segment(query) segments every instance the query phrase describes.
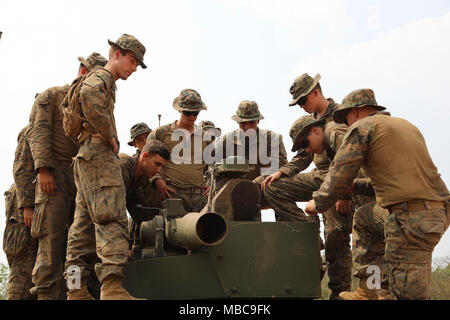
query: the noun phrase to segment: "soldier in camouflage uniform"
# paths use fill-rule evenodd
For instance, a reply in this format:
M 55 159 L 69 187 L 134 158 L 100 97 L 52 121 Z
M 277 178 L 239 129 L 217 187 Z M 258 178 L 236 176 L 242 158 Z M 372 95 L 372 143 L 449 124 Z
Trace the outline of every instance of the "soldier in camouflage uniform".
M 336 122 L 346 122 L 350 125 L 340 149 L 336 155 L 325 180 L 306 207 L 308 213 L 313 214 L 327 209 L 333 204 L 336 198 L 346 195 L 361 167 L 363 168 L 372 182 L 378 205 L 389 210 L 385 227 L 386 241 L 385 257 L 389 278 L 389 290 L 394 299 L 429 299 L 430 287 L 432 252 L 449 225 L 449 193 L 428 152 L 424 138 L 418 129 L 406 120 L 376 113 L 384 108 L 377 104 L 374 93 L 371 89 L 361 89 L 352 92 L 344 98 L 342 108 L 335 112 L 333 116 Z
M 128 246 L 127 219 L 125 203 L 125 189 L 122 177 L 118 154 L 119 146 L 114 111 L 116 80 L 121 79 L 126 80 L 139 66 L 146 68 L 143 59 L 146 49 L 135 37 L 123 33 L 116 42 L 108 40 L 110 45 L 109 60 L 105 67 L 99 67 L 84 80 L 81 86 L 79 99 L 84 117 L 83 122 L 83 129 L 78 138 L 81 145 L 79 151 L 74 160 L 74 178 L 77 190 L 74 221 L 69 231 L 65 277 L 70 280 L 79 267 L 81 286 L 69 285 L 68 299 L 93 299 L 87 289 L 86 280 L 91 270 L 92 262 L 99 258 L 100 262 L 94 265 L 98 280 L 103 284 L 100 291 L 100 299 L 135 299 L 122 286 L 121 281 L 123 274 L 122 268 L 128 260 Z
M 78 150 L 78 142 L 67 136 L 64 131 L 59 107 L 69 89 L 69 84 L 63 86 L 50 88 L 37 96 L 31 112 L 29 125 L 26 134 L 29 141 L 35 168 L 37 172 L 37 184 L 35 202 L 34 218 L 31 228 L 31 235 L 38 240 L 39 246 L 33 273 L 33 284 L 32 293 L 37 293 L 39 299 L 65 299 L 65 284 L 62 276 L 64 268 L 67 235 L 67 231 L 73 219 L 74 203 L 76 193 L 71 163 Z M 99 53 L 94 53 L 86 59 L 80 57 L 79 76 L 87 73 L 96 65 L 105 65 L 106 61 Z
M 232 156 L 241 156 L 249 161 L 250 172 L 242 177 L 252 180 L 262 175 L 269 175 L 287 163 L 287 156 L 281 135 L 272 131 L 264 129 L 260 129 L 258 126 L 260 120 L 264 119 L 255 101 L 243 100 L 239 105 L 235 115 L 230 118 L 238 123 L 239 128 L 226 134 L 216 141 L 216 155 L 221 150 L 223 159 Z M 266 159 L 261 158 L 262 154 L 266 155 Z
M 262 182 L 261 186 L 262 190 L 263 205 L 274 209 L 277 221 L 302 220 L 306 214 L 297 206 L 296 202 L 305 202 L 311 200 L 313 191 L 317 190 L 325 179 L 330 163 L 329 159 L 325 151 L 319 154 L 312 155 L 300 148 L 292 160 Z M 341 215 L 333 207 L 323 213 L 324 220 L 325 248 L 325 254 L 328 264 L 329 286 L 332 292 L 330 299 L 337 299 L 340 291 L 349 291 L 351 286 L 351 272 L 352 258 L 350 244 L 350 235 L 352 228 L 352 220 L 351 215 Z M 326 123 L 332 122 L 332 114 L 339 106 L 330 98 L 325 100 L 319 82 L 321 77 L 317 74 L 313 79 L 306 73 L 296 78 L 290 89 L 293 99 L 289 106 L 298 105 L 315 119 L 325 119 Z M 312 161 L 317 166 L 310 172 L 301 172 L 310 166 Z M 296 124 L 291 127 L 291 132 Z
M 145 122 L 141 122 L 132 126 L 130 130 L 130 140 L 128 143 L 129 146 L 133 146 L 137 148 L 136 154 L 134 156 L 138 157 L 143 148 L 146 143 L 148 135 L 150 134 L 152 130 L 148 126 Z
M 31 237 L 30 228 L 33 216 L 34 205 L 35 185 L 33 182 L 36 177 L 33 160 L 31 154 L 29 144 L 25 136 L 26 127 L 18 134 L 18 143 L 16 148 L 13 169 L 13 173 L 15 182 L 5 194 L 6 198 L 6 216 L 7 220 L 3 238 L 3 249 L 7 257 L 10 270 L 7 291 L 7 300 L 22 300 L 35 299 L 36 295 L 31 295 L 30 290 L 33 285 L 31 277 L 32 271 L 35 263 L 37 248 L 37 240 Z
M 203 153 L 205 149 L 210 142 L 203 139 L 203 130 L 194 124 L 200 111 L 208 109 L 197 91 L 190 89 L 184 89 L 177 98 L 174 99 L 173 108 L 180 112 L 180 119 L 166 125 L 157 128 L 148 136 L 148 141 L 154 140 L 158 140 L 164 143 L 171 153 L 171 159 L 163 169 L 160 175 L 156 175 L 153 180 L 162 200 L 174 197 L 182 199 L 184 207 L 187 212 L 196 212 L 201 210 L 205 205 L 207 200 L 205 196 L 207 189 L 203 175 L 206 165 L 203 157 Z M 198 152 L 194 152 L 196 142 L 200 142 Z M 184 150 L 190 151 L 190 155 L 184 154 Z M 171 140 L 173 136 L 175 141 Z M 184 146 L 183 150 L 179 149 Z

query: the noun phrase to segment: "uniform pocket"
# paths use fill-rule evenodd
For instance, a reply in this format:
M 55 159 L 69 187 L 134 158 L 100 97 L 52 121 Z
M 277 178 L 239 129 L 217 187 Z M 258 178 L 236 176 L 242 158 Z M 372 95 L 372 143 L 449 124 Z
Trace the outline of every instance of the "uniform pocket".
M 26 249 L 29 244 L 30 238 L 30 229 L 23 224 L 18 222 L 11 218 L 7 223 L 4 233 L 3 249 L 7 256 L 19 256 Z
M 48 231 L 46 222 L 44 221 L 46 217 L 45 214 L 46 202 L 41 202 L 43 203 L 39 203 L 35 204 L 34 212 L 31 227 L 31 236 L 34 238 L 39 238 L 49 233 L 48 232 Z
M 114 186 L 109 186 L 105 185 L 98 188 L 94 191 L 93 208 L 93 221 L 98 224 L 103 224 L 116 221 L 121 220 L 126 218 L 125 196 L 124 185 Z

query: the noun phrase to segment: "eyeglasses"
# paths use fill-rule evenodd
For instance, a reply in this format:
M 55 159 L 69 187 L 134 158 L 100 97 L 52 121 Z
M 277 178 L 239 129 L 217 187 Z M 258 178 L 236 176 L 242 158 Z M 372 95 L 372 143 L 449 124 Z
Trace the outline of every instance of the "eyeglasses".
M 183 110 L 182 113 L 187 116 L 198 116 L 199 112 L 200 111 L 187 111 Z

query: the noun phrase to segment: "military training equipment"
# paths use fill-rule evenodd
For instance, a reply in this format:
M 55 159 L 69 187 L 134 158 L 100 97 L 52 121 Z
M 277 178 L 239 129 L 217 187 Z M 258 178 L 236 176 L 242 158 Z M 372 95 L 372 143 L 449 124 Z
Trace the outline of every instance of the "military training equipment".
M 288 298 L 313 299 L 321 296 L 320 278 L 319 219 L 315 217 L 299 222 L 260 222 L 260 191 L 254 182 L 241 178 L 248 172 L 249 166 L 235 158 L 213 166 L 210 173 L 213 180 L 208 203 L 199 213 L 186 213 L 180 199 L 167 199 L 161 212 L 154 216 L 156 209 L 140 207 L 142 212 L 147 211 L 147 218 L 154 217 L 150 220 L 142 222 L 134 231 L 132 238 L 133 242 L 133 252 L 131 262 L 125 265 L 123 283 L 128 292 L 136 297 L 158 300 L 167 299 L 213 299 L 236 298 Z M 139 216 L 145 220 L 145 213 Z

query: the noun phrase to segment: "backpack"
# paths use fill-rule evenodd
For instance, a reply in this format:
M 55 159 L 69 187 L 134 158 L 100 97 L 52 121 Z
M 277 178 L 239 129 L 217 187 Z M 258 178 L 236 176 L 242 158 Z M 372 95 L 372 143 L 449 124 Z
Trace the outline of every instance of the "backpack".
M 82 76 L 77 77 L 72 83 L 69 88 L 68 92 L 64 99 L 59 108 L 61 115 L 64 130 L 66 135 L 75 138 L 79 136 L 83 128 L 84 119 L 81 107 L 80 96 L 80 92 L 83 81 L 88 77 L 90 73 Z

